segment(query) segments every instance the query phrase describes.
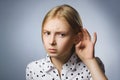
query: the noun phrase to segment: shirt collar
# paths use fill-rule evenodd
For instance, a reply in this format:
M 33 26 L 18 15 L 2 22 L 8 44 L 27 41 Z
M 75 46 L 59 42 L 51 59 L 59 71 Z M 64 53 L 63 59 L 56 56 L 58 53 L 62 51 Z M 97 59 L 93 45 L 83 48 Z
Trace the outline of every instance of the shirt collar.
M 74 70 L 75 70 L 76 66 L 77 63 L 79 58 L 77 56 L 75 53 L 73 53 L 70 59 L 63 65 L 63 69 L 69 70 L 67 69 Z M 48 54 L 45 59 L 45 65 L 43 66 L 43 70 L 46 72 L 48 72 L 52 70 L 52 69 L 56 69 L 55 68 L 50 59 L 50 56 Z
M 46 73 L 47 72 L 55 68 L 50 59 L 50 56 L 48 54 L 45 59 L 45 66 L 44 64 L 43 69 Z
M 63 68 L 71 70 L 75 70 L 76 69 L 76 65 L 79 59 L 75 53 L 73 53 L 73 54 L 69 60 L 68 61 L 68 62 L 63 65 Z

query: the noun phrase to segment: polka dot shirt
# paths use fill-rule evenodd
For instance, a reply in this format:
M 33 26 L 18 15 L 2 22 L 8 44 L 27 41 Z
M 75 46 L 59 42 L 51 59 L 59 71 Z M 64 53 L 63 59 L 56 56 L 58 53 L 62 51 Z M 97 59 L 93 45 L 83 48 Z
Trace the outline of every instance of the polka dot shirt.
M 26 80 L 92 80 L 91 74 L 86 65 L 82 62 L 80 60 L 74 53 L 69 60 L 68 61 L 68 62 L 63 65 L 62 70 L 60 76 L 57 70 L 51 62 L 50 57 L 48 56 L 45 58 L 37 61 L 31 62 L 31 63 L 27 65 L 26 72 Z M 99 62 L 101 62 L 100 60 Z

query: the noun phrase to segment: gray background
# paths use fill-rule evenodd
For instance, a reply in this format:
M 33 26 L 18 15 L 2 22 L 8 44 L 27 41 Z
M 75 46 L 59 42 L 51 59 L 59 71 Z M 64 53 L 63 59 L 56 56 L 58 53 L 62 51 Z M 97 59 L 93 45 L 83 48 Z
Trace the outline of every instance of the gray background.
M 120 1 L 114 0 L 108 0 L 110 1 L 104 0 L 54 0 L 5 0 L 0 0 L 0 80 L 25 80 L 25 69 L 27 64 L 32 61 L 45 57 L 46 54 L 41 40 L 41 24 L 44 17 L 48 10 L 49 10 L 53 7 L 62 4 L 68 4 L 72 6 L 76 9 L 77 9 L 81 16 L 84 26 L 88 29 L 91 34 L 95 31 L 97 32 L 98 38 L 96 46 L 96 56 L 99 56 L 104 63 L 105 64 L 106 74 L 109 79 L 110 80 L 119 80 L 120 78 L 120 63 L 118 57 L 119 59 L 120 53 L 119 54 L 120 46 L 120 42 L 119 44 L 120 38 L 120 12 L 119 5 Z

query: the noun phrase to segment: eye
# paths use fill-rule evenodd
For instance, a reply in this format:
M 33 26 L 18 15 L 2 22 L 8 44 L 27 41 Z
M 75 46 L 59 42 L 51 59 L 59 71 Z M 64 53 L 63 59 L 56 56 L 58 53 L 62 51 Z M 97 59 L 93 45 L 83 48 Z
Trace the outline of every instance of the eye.
M 59 36 L 61 37 L 65 37 L 67 35 L 64 33 L 60 33 Z
M 45 33 L 44 31 L 44 35 L 48 36 L 49 34 L 50 36 L 50 32 L 46 31 Z

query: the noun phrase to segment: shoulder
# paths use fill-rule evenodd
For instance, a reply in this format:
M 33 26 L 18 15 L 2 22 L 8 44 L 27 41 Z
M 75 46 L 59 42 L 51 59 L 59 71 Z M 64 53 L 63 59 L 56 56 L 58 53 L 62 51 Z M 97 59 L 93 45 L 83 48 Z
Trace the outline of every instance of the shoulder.
M 102 71 L 105 73 L 105 69 L 104 64 L 100 58 L 99 57 L 95 57 L 96 60 Z M 85 67 L 85 65 L 87 69 L 87 67 L 81 60 L 78 65 L 82 64 L 80 65 L 82 65 L 81 68 L 82 66 Z
M 38 69 L 43 62 L 45 62 L 45 58 L 38 60 L 36 60 L 31 62 L 27 65 L 26 69 L 33 70 Z
M 100 58 L 99 57 L 95 57 L 95 58 L 101 69 L 105 74 L 105 69 L 104 64 Z M 88 67 L 80 60 L 79 59 L 79 64 L 77 65 L 81 65 L 80 64 L 84 67 L 84 66 Z
M 45 59 L 46 58 L 42 59 L 30 62 L 27 66 L 26 69 L 26 80 L 32 80 L 36 78 L 36 76 L 38 77 L 38 74 L 40 74 L 39 70 L 40 72 L 42 68 L 40 68 L 40 65 Z M 41 80 L 41 79 L 40 78 L 40 80 Z M 36 74 L 37 74 L 37 75 L 36 75 Z

